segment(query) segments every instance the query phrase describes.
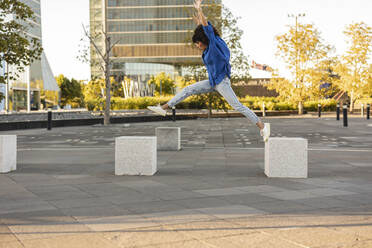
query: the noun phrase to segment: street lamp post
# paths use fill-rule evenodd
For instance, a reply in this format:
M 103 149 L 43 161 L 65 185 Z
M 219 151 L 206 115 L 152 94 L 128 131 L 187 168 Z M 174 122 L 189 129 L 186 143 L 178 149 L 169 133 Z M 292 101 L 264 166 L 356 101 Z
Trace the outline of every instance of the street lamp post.
M 9 65 L 10 64 L 6 63 L 7 73 L 6 71 L 7 75 L 7 79 L 5 91 L 5 110 L 7 114 L 9 111 Z
M 298 14 L 295 15 L 293 14 L 288 14 L 288 17 L 291 18 L 295 18 L 296 29 L 295 34 L 295 39 L 296 45 L 295 43 L 296 57 L 295 68 L 296 72 L 296 76 L 295 81 L 296 87 L 298 87 L 298 69 L 299 61 L 298 44 L 298 18 L 300 17 L 304 17 L 305 15 L 305 13 L 302 13 Z M 301 111 L 300 107 L 303 108 L 301 107 L 303 106 L 299 106 L 299 110 Z
M 160 97 L 162 94 L 162 80 L 160 80 Z

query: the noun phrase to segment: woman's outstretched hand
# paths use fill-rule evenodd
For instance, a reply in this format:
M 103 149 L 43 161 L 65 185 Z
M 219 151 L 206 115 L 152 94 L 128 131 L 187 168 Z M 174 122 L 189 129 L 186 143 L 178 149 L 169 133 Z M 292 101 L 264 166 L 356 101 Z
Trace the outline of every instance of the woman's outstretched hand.
M 203 0 L 195 0 L 194 3 L 194 5 L 195 9 L 200 10 L 201 9 L 201 5 Z

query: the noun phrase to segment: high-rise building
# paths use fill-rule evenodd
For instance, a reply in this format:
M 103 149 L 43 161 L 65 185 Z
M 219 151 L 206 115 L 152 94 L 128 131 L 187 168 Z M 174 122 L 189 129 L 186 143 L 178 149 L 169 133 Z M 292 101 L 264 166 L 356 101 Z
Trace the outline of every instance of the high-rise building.
M 8 81 L 8 89 L 6 89 L 6 85 L 2 85 L 0 89 L 4 95 L 7 95 L 8 100 L 4 99 L 0 104 L 0 111 L 6 109 L 15 111 L 26 110 L 28 111 L 33 110 L 37 110 L 41 108 L 40 93 L 41 89 L 55 91 L 59 91 L 59 88 L 54 77 L 44 52 L 43 53 L 40 60 L 34 61 L 31 65 L 24 68 L 24 72 L 20 73 L 18 79 L 13 81 Z M 26 37 L 31 37 L 40 39 L 40 43 L 42 43 L 41 16 L 40 0 L 19 0 L 29 6 L 34 12 L 35 20 L 28 20 L 22 24 L 27 26 Z M 15 70 L 15 66 L 4 64 L 3 67 L 3 73 L 7 71 L 11 72 Z M 5 21 L 14 20 L 14 16 L 9 15 Z
M 195 28 L 191 15 L 193 8 L 193 0 L 90 0 L 90 29 L 91 35 L 106 29 L 111 41 L 115 45 L 110 55 L 113 62 L 112 74 L 121 81 L 123 76 L 129 77 L 138 83 L 147 81 L 152 75 L 156 75 L 160 72 L 165 72 L 173 76 L 180 75 L 182 65 L 197 64 L 201 63 L 200 52 L 187 43 L 191 43 L 190 37 Z M 102 76 L 102 73 L 97 66 L 92 66 L 91 69 L 92 76 Z M 106 45 L 102 36 L 95 40 L 99 47 L 103 49 Z M 97 56 L 95 49 L 91 49 L 91 58 L 95 59 Z

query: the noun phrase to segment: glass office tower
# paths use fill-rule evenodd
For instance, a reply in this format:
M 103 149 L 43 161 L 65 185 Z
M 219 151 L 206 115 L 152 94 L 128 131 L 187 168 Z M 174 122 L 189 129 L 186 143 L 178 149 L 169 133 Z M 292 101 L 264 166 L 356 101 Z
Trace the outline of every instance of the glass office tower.
M 132 78 L 134 81 L 145 83 L 152 76 L 161 72 L 165 72 L 174 76 L 181 74 L 183 65 L 196 64 L 201 64 L 201 52 L 186 43 L 191 43 L 190 37 L 195 27 L 191 16 L 194 0 L 90 0 L 90 30 L 92 34 L 102 30 L 106 27 L 112 43 L 117 43 L 114 47 L 111 54 L 113 61 L 112 73 L 119 81 L 125 76 Z M 102 74 L 96 66 L 91 67 L 92 76 L 102 76 Z M 100 38 L 95 40 L 100 48 L 104 48 L 104 39 Z M 91 55 L 93 59 L 97 56 L 93 49 L 91 49 Z
M 8 110 L 16 111 L 27 110 L 37 110 L 41 108 L 40 96 L 40 92 L 42 89 L 47 90 L 58 91 L 59 88 L 52 73 L 48 62 L 44 53 L 43 53 L 40 60 L 34 61 L 31 65 L 24 68 L 24 72 L 20 73 L 17 80 L 8 82 Z M 22 24 L 28 27 L 25 35 L 28 37 L 33 37 L 42 40 L 41 21 L 41 15 L 40 0 L 19 0 L 29 6 L 34 12 L 35 20 L 29 20 Z M 7 71 L 11 72 L 16 69 L 11 65 L 3 64 L 3 73 Z M 0 111 L 5 110 L 6 104 L 4 99 L 0 104 Z M 0 88 L 1 92 L 5 95 L 6 88 L 4 84 Z M 8 20 L 13 20 L 14 16 L 7 16 Z

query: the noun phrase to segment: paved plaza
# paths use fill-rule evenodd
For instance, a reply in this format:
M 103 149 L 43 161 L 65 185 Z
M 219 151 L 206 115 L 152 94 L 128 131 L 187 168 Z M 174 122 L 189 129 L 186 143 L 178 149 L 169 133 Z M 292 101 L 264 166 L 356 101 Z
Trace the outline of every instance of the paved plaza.
M 271 123 L 272 137 L 303 137 L 309 140 L 309 179 L 280 179 L 268 178 L 263 174 L 264 156 L 264 145 L 256 127 L 243 118 L 217 119 L 203 119 L 188 121 L 123 124 L 104 127 L 99 125 L 78 127 L 55 128 L 49 132 L 43 129 L 0 132 L 0 134 L 18 134 L 18 167 L 16 172 L 0 175 L 0 247 L 71 248 L 78 247 L 109 248 L 124 247 L 184 247 L 293 248 L 317 247 L 332 248 L 372 248 L 372 122 L 359 118 L 350 118 L 348 128 L 342 127 L 342 122 L 327 117 L 322 119 L 312 118 L 268 118 L 264 120 Z M 155 136 L 155 127 L 182 127 L 182 151 L 158 151 L 158 172 L 152 177 L 114 176 L 114 148 L 115 136 Z

